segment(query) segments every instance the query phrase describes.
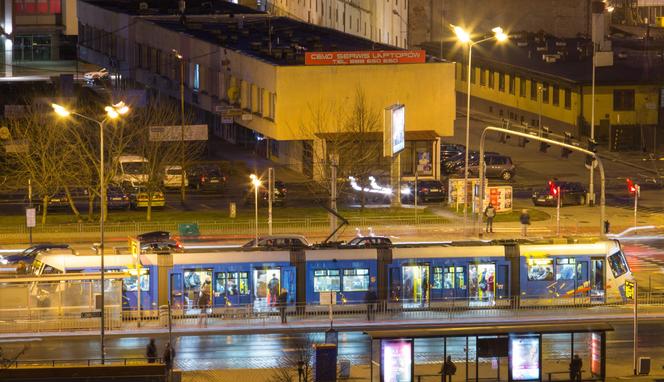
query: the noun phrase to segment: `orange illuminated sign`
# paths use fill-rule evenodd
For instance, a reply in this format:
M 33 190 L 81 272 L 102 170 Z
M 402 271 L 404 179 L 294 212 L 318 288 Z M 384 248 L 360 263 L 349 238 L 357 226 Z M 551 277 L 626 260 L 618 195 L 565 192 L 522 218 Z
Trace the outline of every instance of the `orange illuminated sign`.
M 424 63 L 426 59 L 426 54 L 424 50 L 395 50 L 393 51 L 366 51 L 344 52 L 309 52 L 305 53 L 305 65 L 359 65 L 384 64 Z

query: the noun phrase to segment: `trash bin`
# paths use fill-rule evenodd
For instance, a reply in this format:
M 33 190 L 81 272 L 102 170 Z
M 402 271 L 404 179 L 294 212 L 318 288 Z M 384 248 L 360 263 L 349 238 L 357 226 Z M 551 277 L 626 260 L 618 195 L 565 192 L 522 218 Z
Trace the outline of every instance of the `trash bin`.
M 159 307 L 159 323 L 160 327 L 162 327 L 167 328 L 169 324 L 169 309 L 168 305 L 163 305 Z
M 339 360 L 339 374 L 338 372 L 339 379 L 346 379 L 350 378 L 350 375 L 351 365 L 349 360 L 343 359 L 344 360 Z

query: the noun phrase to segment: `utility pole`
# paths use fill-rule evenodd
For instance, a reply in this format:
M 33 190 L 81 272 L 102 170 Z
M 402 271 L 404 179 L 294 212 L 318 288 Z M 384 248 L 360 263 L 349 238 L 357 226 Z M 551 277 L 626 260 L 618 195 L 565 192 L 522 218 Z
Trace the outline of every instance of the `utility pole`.
M 180 64 L 180 89 L 181 123 L 180 149 L 181 171 L 181 175 L 180 194 L 181 204 L 185 203 L 186 192 L 185 185 L 185 149 L 184 145 L 185 137 L 185 110 L 184 87 L 184 60 L 183 55 L 178 52 L 177 50 L 173 49 L 172 52 L 177 59 L 179 60 Z
M 557 236 L 560 237 L 560 232 L 561 234 L 560 227 L 560 217 L 561 197 L 561 190 L 560 186 L 556 186 L 557 202 L 556 216 L 557 226 Z
M 636 189 L 634 193 L 634 227 L 638 226 L 637 225 L 637 220 L 638 204 L 638 200 L 640 193 L 640 185 L 636 184 L 635 187 Z
M 274 180 L 275 182 L 274 173 L 274 168 L 270 167 L 268 170 L 268 234 L 272 236 L 272 210 L 274 190 Z
M 331 155 L 330 162 L 330 207 L 333 211 L 337 212 L 337 181 L 338 159 L 338 155 Z M 337 236 L 336 232 L 337 226 L 337 218 L 335 214 L 330 214 L 330 228 L 335 234 L 329 239 L 337 242 Z
M 634 301 L 633 308 L 634 306 L 633 315 L 633 357 L 634 371 L 634 375 L 638 375 L 638 366 L 637 362 L 638 346 L 638 284 L 635 278 L 633 281 L 634 288 L 633 295 Z

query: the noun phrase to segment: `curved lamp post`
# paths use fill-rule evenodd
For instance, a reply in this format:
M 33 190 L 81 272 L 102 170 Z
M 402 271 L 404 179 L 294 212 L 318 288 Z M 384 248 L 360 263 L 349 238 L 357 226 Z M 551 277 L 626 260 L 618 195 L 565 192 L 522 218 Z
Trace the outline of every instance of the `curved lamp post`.
M 473 41 L 469 32 L 458 26 L 451 25 L 457 37 L 458 41 L 468 45 L 468 59 L 467 82 L 467 93 L 466 124 L 465 147 L 464 176 L 464 193 L 464 233 L 467 229 L 467 224 L 468 212 L 467 208 L 468 204 L 468 176 L 470 133 L 470 114 L 471 92 L 472 51 L 473 47 L 478 44 L 495 39 L 496 41 L 501 42 L 508 40 L 509 36 L 505 33 L 501 27 L 496 27 L 491 30 L 495 35 L 477 41 Z
M 106 188 L 104 176 L 104 127 L 109 121 L 114 120 L 129 112 L 129 107 L 122 102 L 117 103 L 117 104 L 105 107 L 106 115 L 105 119 L 99 120 L 95 119 L 69 110 L 63 106 L 54 103 L 50 105 L 58 116 L 65 118 L 65 117 L 74 116 L 97 124 L 100 131 L 100 164 L 99 168 L 100 182 L 100 198 L 101 202 L 100 221 L 99 227 L 100 233 L 101 273 L 101 318 L 101 361 L 103 365 L 105 361 L 105 281 L 104 272 L 105 274 L 104 260 L 104 222 L 105 218 L 104 214 L 106 202 Z

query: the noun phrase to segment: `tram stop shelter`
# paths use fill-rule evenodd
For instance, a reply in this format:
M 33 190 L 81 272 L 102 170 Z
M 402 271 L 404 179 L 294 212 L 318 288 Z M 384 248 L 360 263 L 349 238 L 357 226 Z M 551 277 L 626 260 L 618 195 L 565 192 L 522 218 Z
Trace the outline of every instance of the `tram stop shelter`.
M 443 360 L 450 356 L 456 367 L 455 380 L 486 381 L 554 381 L 569 380 L 569 366 L 574 355 L 579 355 L 583 363 L 582 380 L 604 381 L 606 376 L 606 332 L 614 330 L 611 325 L 600 322 L 574 323 L 561 322 L 494 325 L 473 325 L 367 331 L 367 335 L 371 338 L 371 382 L 412 381 L 426 381 L 439 377 Z M 439 359 L 431 359 L 431 353 L 439 357 L 441 347 L 443 356 Z

